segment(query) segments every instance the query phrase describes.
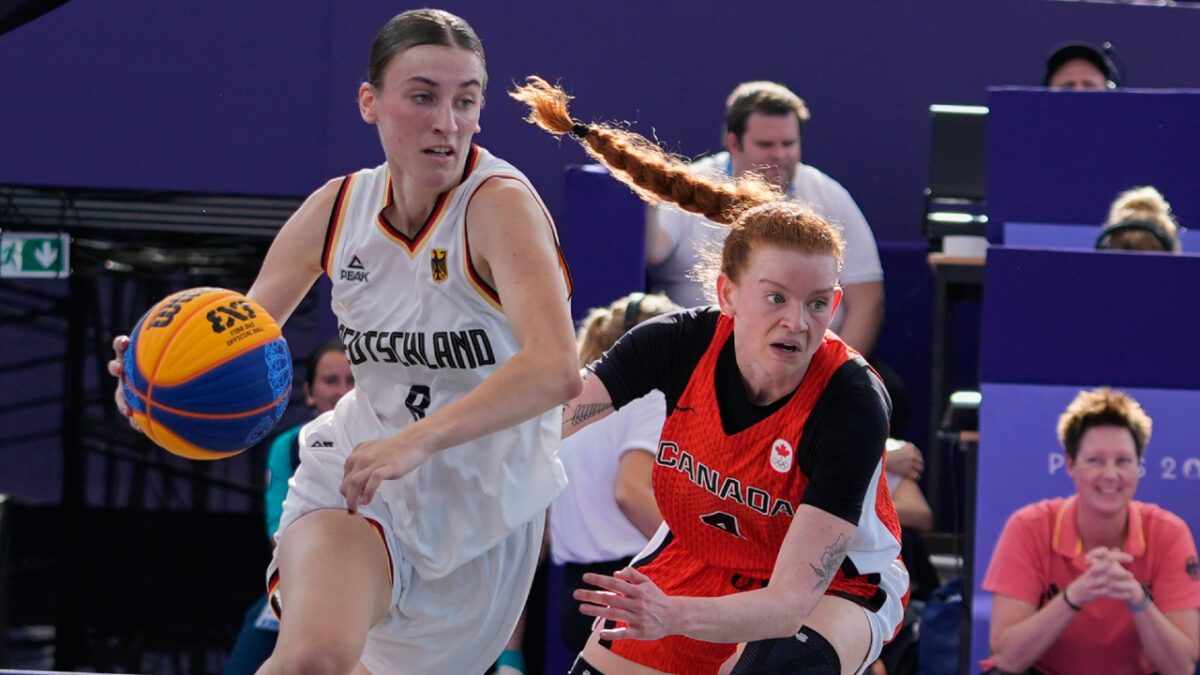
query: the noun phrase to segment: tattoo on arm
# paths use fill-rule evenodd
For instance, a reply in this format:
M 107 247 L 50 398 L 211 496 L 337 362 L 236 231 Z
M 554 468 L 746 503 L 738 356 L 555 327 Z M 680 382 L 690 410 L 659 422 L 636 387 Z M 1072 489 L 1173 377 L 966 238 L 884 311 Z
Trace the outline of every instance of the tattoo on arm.
M 572 425 L 580 425 L 588 420 L 613 408 L 613 404 L 609 403 L 585 403 L 577 405 L 571 417 L 566 421 Z
M 839 534 L 837 540 L 825 549 L 821 556 L 820 566 L 809 563 L 811 568 L 817 577 L 818 581 L 813 590 L 821 593 L 829 586 L 847 554 L 851 543 L 849 538 L 844 535 Z

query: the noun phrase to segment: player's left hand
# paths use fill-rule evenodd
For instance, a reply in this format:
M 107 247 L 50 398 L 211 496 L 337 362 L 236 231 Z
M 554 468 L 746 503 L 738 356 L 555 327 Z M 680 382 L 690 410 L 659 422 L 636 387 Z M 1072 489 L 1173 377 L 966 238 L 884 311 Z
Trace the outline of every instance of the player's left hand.
M 345 462 L 343 480 L 340 491 L 347 501 L 347 507 L 350 513 L 356 513 L 359 506 L 370 503 L 383 481 L 401 478 L 417 468 L 436 451 L 429 438 L 410 433 L 411 427 L 404 432 L 389 438 L 364 442 L 356 446 Z
M 583 603 L 580 607 L 580 613 L 625 623 L 624 627 L 612 629 L 601 629 L 600 638 L 604 640 L 631 639 L 653 640 L 677 633 L 671 629 L 671 620 L 675 618 L 672 607 L 675 600 L 663 592 L 645 575 L 633 568 L 627 567 L 609 576 L 590 573 L 583 575 L 583 581 L 606 590 L 577 589 L 572 596 Z

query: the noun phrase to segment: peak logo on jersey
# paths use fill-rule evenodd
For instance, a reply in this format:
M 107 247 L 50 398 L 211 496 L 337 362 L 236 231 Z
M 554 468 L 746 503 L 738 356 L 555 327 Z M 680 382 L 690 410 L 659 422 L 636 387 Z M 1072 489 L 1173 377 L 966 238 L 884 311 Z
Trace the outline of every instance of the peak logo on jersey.
M 311 443 L 310 447 L 316 448 L 323 447 L 334 447 L 333 441 L 316 439 Z
M 1198 561 L 1196 556 L 1190 556 L 1185 563 L 1185 571 L 1190 578 L 1195 581 L 1200 579 L 1200 564 Z
M 794 450 L 790 443 L 781 438 L 775 440 L 772 445 L 770 455 L 770 466 L 776 471 L 780 473 L 786 473 L 792 469 L 794 457 Z
M 439 284 L 443 282 L 448 278 L 447 249 L 435 249 L 431 251 L 431 263 L 432 279 Z
M 368 272 L 363 264 L 356 255 L 352 255 L 352 258 L 348 265 L 340 271 L 340 280 L 369 283 Z

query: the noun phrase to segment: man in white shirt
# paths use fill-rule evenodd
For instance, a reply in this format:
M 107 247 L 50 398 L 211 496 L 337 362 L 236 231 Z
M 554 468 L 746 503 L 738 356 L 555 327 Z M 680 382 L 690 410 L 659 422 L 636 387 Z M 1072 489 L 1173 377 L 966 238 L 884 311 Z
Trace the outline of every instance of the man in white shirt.
M 845 265 L 840 281 L 844 295 L 832 329 L 862 354 L 870 355 L 878 336 L 884 313 L 883 275 L 873 233 L 851 196 L 839 183 L 815 168 L 801 163 L 801 132 L 810 114 L 803 100 L 781 84 L 759 81 L 740 84 L 727 100 L 725 151 L 694 162 L 694 171 L 736 176 L 749 171 L 759 172 L 797 200 L 806 202 L 830 222 L 842 228 L 846 243 Z M 647 254 L 649 291 L 662 291 L 683 307 L 709 303 L 704 282 L 691 278 L 691 273 L 706 251 L 718 250 L 728 228 L 672 207 L 651 207 L 647 210 Z

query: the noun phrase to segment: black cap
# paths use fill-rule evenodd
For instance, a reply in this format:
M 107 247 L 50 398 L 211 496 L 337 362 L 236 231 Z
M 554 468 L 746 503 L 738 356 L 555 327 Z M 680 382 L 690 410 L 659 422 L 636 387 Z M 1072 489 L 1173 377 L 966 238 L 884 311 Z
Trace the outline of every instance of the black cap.
M 1089 43 L 1081 42 L 1071 42 L 1061 46 L 1052 53 L 1046 62 L 1046 70 L 1043 80 L 1043 86 L 1049 86 L 1052 76 L 1067 62 L 1074 59 L 1083 59 L 1095 65 L 1104 75 L 1110 87 L 1116 87 L 1119 83 L 1119 76 L 1115 65 L 1105 51 L 1112 49 L 1109 43 L 1104 43 L 1105 50 L 1099 49 Z

